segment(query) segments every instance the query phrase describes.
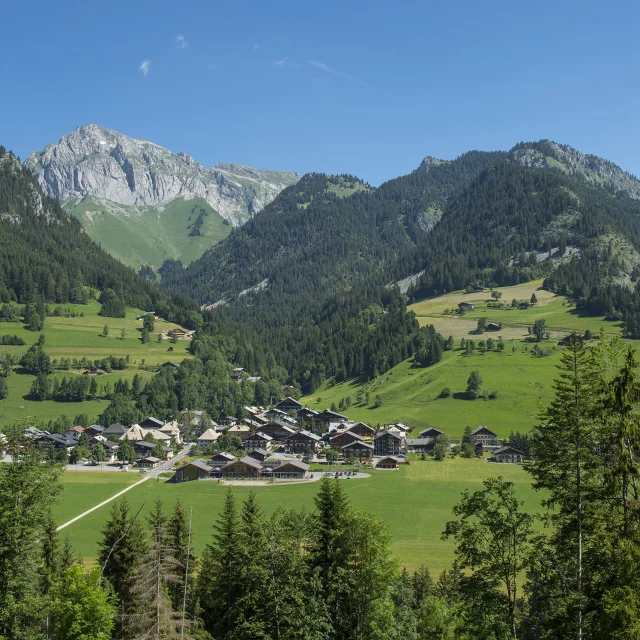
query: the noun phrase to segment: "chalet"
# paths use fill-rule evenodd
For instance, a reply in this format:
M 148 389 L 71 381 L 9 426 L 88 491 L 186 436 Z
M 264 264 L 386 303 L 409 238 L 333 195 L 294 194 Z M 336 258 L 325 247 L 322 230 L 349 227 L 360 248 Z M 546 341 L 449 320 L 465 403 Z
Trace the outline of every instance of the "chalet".
M 246 450 L 261 449 L 268 450 L 271 445 L 273 438 L 270 436 L 266 435 L 261 432 L 256 433 L 248 436 L 243 442 L 243 448 Z
M 293 478 L 300 479 L 308 477 L 309 465 L 297 460 L 290 460 L 284 462 L 271 470 L 271 476 L 279 478 Z
M 356 434 L 347 432 L 342 432 L 330 438 L 329 443 L 331 448 L 335 450 L 341 451 L 345 446 L 350 444 L 356 441 L 364 442 L 364 438 Z
M 281 411 L 287 412 L 291 411 L 296 412 L 300 411 L 303 407 L 302 403 L 290 397 L 286 397 L 277 403 L 274 408 L 275 408 Z
M 485 328 L 486 331 L 493 332 L 500 331 L 502 328 L 502 324 L 500 323 L 488 322 Z
M 160 320 L 160 316 L 156 313 L 153 311 L 149 311 L 137 316 L 135 319 L 139 321 L 144 319 L 147 315 L 151 315 L 153 316 L 155 321 L 159 321 Z
M 136 454 L 139 458 L 143 458 L 151 455 L 155 447 L 154 443 L 143 441 L 133 442 L 133 447 Z
M 362 422 L 358 422 L 353 425 L 348 427 L 346 430 L 349 433 L 354 433 L 362 437 L 366 440 L 371 440 L 375 436 L 376 430 Z
M 411 430 L 411 428 L 406 425 L 402 423 L 393 423 L 395 424 L 391 424 L 387 427 L 390 429 L 394 427 L 404 434 L 408 434 Z
M 67 430 L 66 434 L 72 438 L 76 441 L 79 439 L 81 434 L 84 433 L 85 429 L 81 426 L 74 426 Z
M 431 437 L 419 438 L 405 438 L 405 448 L 408 453 L 425 453 L 432 450 L 435 446 L 436 442 L 436 439 Z
M 177 369 L 175 370 L 180 369 L 180 365 L 172 361 L 166 361 L 157 367 L 158 372 L 159 371 L 166 368 Z
M 259 431 L 277 441 L 283 441 L 287 439 L 295 433 L 295 428 L 288 426 L 284 426 L 275 421 L 272 421 L 260 426 Z
M 104 427 L 100 425 L 95 424 L 88 427 L 87 426 L 86 432 L 88 435 L 93 436 L 100 435 L 104 432 L 105 428 Z
M 245 370 L 242 368 L 237 367 L 239 368 L 234 368 L 232 372 L 231 373 L 231 379 L 234 381 L 239 382 L 244 378 L 245 374 Z
M 181 433 L 179 425 L 177 421 L 173 420 L 164 424 L 161 428 L 154 432 L 154 435 L 158 436 L 158 433 L 168 436 L 172 442 L 177 443 L 181 443 L 182 441 Z
M 458 309 L 462 311 L 472 311 L 474 308 L 474 304 L 465 301 L 458 303 Z
M 276 408 L 272 408 L 263 414 L 264 419 L 277 422 L 280 424 L 290 426 L 294 426 L 297 424 L 297 420 L 288 414 L 286 412 Z
M 267 458 L 269 456 L 269 452 L 263 449 L 256 449 L 248 453 L 248 457 L 250 457 L 260 462 L 264 462 Z
M 227 464 L 235 459 L 235 456 L 225 452 L 221 452 L 216 454 L 210 459 L 209 464 L 212 466 L 219 466 Z
M 246 456 L 238 460 L 231 461 L 219 469 L 220 475 L 224 477 L 259 477 L 263 467 L 261 462 L 249 456 Z
M 39 447 L 44 449 L 53 450 L 57 452 L 64 451 L 68 453 L 73 446 L 77 443 L 73 436 L 65 434 L 64 435 L 47 433 L 35 438 L 34 441 L 37 445 Z
M 238 420 L 237 419 L 237 418 L 233 416 L 228 415 L 223 417 L 219 420 L 219 424 L 222 426 L 231 426 L 236 424 Z
M 104 462 L 109 463 L 115 462 L 118 458 L 119 443 L 118 443 L 108 441 L 103 444 L 103 448 L 105 452 L 106 456 Z
M 181 328 L 175 328 L 168 331 L 167 335 L 172 338 L 175 337 L 178 339 L 188 339 L 191 333 Z
M 398 470 L 400 464 L 405 463 L 405 460 L 396 456 L 387 456 L 380 459 L 376 465 L 377 468 L 382 469 L 389 469 Z
M 221 434 L 217 432 L 212 427 L 200 435 L 197 440 L 197 445 L 200 447 L 205 449 L 219 438 Z
M 329 424 L 334 423 L 347 422 L 348 420 L 347 416 L 345 416 L 336 412 L 325 409 L 324 411 L 318 414 L 315 418 L 316 424 L 322 424 L 328 427 Z
M 147 417 L 143 421 L 139 423 L 139 426 L 144 429 L 152 430 L 156 429 L 160 429 L 164 426 L 164 422 L 153 417 Z
M 139 468 L 144 469 L 150 469 L 154 468 L 159 465 L 162 461 L 158 458 L 153 456 L 148 456 L 138 460 L 136 464 Z
M 478 285 L 471 285 L 470 290 L 471 288 L 471 292 L 476 293 L 482 293 L 486 291 L 486 289 L 485 288 Z
M 249 436 L 251 431 L 249 427 L 244 425 L 234 425 L 227 430 L 227 434 L 231 436 L 235 436 L 240 438 L 244 441 Z
M 376 456 L 395 456 L 401 452 L 403 448 L 403 439 L 401 435 L 388 430 L 376 434 L 373 441 L 374 447 L 374 452 Z
M 93 376 L 104 375 L 105 371 L 97 367 L 93 366 L 91 366 L 86 369 L 83 373 L 83 375 Z
M 211 470 L 211 468 L 204 459 L 197 459 L 178 468 L 175 474 L 175 481 L 179 482 L 196 480 L 209 477 Z
M 307 408 L 303 408 L 297 412 L 297 416 L 298 424 L 302 425 L 306 423 L 309 424 L 315 422 L 316 418 L 319 414 L 319 412 L 313 409 Z
M 127 430 L 123 435 L 119 437 L 119 440 L 139 441 L 143 441 L 147 435 L 151 435 L 156 440 L 167 442 L 171 440 L 170 436 L 162 432 L 158 429 L 145 429 L 138 425 L 135 425 Z
M 497 463 L 522 463 L 524 459 L 524 454 L 520 451 L 510 446 L 505 446 L 495 451 L 494 454 Z
M 355 458 L 359 460 L 370 459 L 373 457 L 374 449 L 374 445 L 362 440 L 356 440 L 342 447 L 342 454 L 346 457 Z
M 313 451 L 314 453 L 318 451 L 320 444 L 320 436 L 305 430 L 300 430 L 300 431 L 292 435 L 284 441 L 284 445 L 285 453 L 302 454 L 309 450 Z
M 474 430 L 471 434 L 472 439 L 475 443 L 480 442 L 484 445 L 487 444 L 493 444 L 497 439 L 497 434 L 496 434 L 485 426 L 481 426 Z
M 429 427 L 419 432 L 420 438 L 434 438 L 434 439 L 443 434 L 443 432 L 439 430 L 434 427 Z
M 128 431 L 126 427 L 119 423 L 113 423 L 107 427 L 104 431 L 102 435 L 104 435 L 107 439 L 111 436 L 117 436 L 118 438 Z

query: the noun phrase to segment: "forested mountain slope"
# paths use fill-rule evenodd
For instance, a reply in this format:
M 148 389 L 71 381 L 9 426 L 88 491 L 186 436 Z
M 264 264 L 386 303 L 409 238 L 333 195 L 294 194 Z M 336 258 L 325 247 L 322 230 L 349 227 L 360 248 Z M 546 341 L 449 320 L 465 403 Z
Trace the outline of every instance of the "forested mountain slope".
M 79 222 L 64 212 L 56 201 L 44 195 L 28 170 L 13 155 L 0 146 L 0 302 L 17 301 L 23 303 L 39 300 L 58 303 L 79 302 L 85 294 L 83 288 L 90 287 L 103 291 L 111 289 L 126 305 L 144 309 L 161 309 L 177 317 L 193 312 L 194 306 L 183 297 L 175 305 L 153 285 L 119 262 L 92 241 L 83 230 Z
M 570 157 L 580 159 L 570 171 L 557 167 L 559 160 L 531 163 L 522 160 L 534 152 L 538 158 L 550 143 L 521 144 L 509 153 L 470 153 L 451 163 L 426 159 L 417 171 L 373 189 L 366 187 L 352 193 L 356 178 L 309 175 L 283 193 L 259 215 L 183 271 L 178 265 L 168 265 L 162 281 L 169 291 L 185 291 L 204 304 L 218 303 L 214 313 L 206 314 L 207 331 L 228 331 L 237 337 L 239 364 L 250 364 L 263 341 L 294 380 L 311 390 L 326 377 L 381 373 L 427 342 L 405 307 L 405 298 L 385 285 L 413 274 L 422 274 L 408 292 L 411 297 L 432 296 L 476 283 L 502 286 L 547 276 L 550 284 L 556 274 L 588 265 L 596 283 L 615 282 L 616 251 L 602 249 L 605 237 L 618 238 L 633 255 L 640 244 L 640 201 L 633 199 L 633 178 L 603 160 L 580 156 L 559 145 L 548 147 L 558 159 L 557 147 Z M 606 181 L 593 179 L 584 166 L 595 175 L 609 175 Z M 636 275 L 627 272 L 627 285 Z

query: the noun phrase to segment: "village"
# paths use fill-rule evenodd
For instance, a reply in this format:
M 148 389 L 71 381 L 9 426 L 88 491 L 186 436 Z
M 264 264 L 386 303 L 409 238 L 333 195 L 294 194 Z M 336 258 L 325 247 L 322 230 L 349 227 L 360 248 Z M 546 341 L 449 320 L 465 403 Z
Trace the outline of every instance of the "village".
M 380 425 L 376 428 L 329 409 L 321 411 L 306 407 L 293 397 L 286 397 L 270 408 L 246 406 L 244 418 L 226 416 L 216 422 L 205 416 L 202 411 L 183 411 L 180 416 L 165 421 L 150 416 L 139 423 L 127 427 L 121 424 L 74 426 L 61 435 L 33 427 L 26 428 L 23 438 L 45 450 L 50 458 L 70 463 L 69 470 L 108 465 L 113 470 L 147 472 L 173 459 L 175 454 L 188 455 L 187 461 L 175 470 L 174 482 L 208 479 L 231 480 L 246 479 L 268 481 L 308 479 L 312 464 L 329 465 L 337 477 L 343 475 L 338 469 L 343 464 L 345 478 L 352 478 L 351 469 L 370 468 L 394 471 L 416 459 L 433 456 L 438 444 L 447 452 L 454 447 L 443 432 L 433 427 L 424 428 L 412 437 L 410 427 L 401 423 Z M 495 432 L 481 425 L 471 433 L 475 456 L 482 458 L 486 452 L 495 463 L 523 463 L 525 456 L 522 452 L 501 442 Z M 190 441 L 186 442 L 182 430 L 189 423 Z

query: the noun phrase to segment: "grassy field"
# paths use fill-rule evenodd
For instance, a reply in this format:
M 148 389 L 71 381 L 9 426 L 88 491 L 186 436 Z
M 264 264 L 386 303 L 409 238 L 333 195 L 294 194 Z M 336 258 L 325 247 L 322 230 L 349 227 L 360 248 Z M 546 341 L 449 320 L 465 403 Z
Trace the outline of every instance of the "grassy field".
M 503 294 L 501 299 L 508 307 L 504 309 L 495 309 L 488 307 L 487 303 L 491 300 L 490 292 L 476 293 L 453 292 L 436 298 L 421 301 L 410 306 L 410 310 L 414 311 L 421 326 L 433 324 L 440 333 L 445 336 L 452 335 L 456 338 L 471 337 L 477 326 L 477 319 L 485 316 L 489 322 L 502 322 L 503 328 L 500 333 L 504 339 L 520 339 L 527 335 L 527 326 L 531 325 L 538 319 L 545 319 L 549 327 L 554 331 L 554 335 L 565 334 L 573 330 L 584 331 L 589 328 L 595 335 L 602 328 L 608 333 L 621 334 L 620 324 L 607 321 L 601 316 L 591 316 L 578 310 L 566 298 L 541 289 L 542 280 L 532 282 L 511 287 L 503 287 L 498 290 Z M 444 315 L 446 309 L 456 309 L 461 301 L 473 302 L 475 308 L 461 316 Z M 509 306 L 514 298 L 520 301 L 529 301 L 534 291 L 538 300 L 536 305 L 527 309 L 511 309 Z
M 114 472 L 82 471 L 64 472 L 63 479 L 64 489 L 57 504 L 54 508 L 54 517 L 58 525 L 68 521 L 106 499 L 124 489 L 129 485 L 141 479 L 140 475 L 134 473 Z
M 465 356 L 459 349 L 444 353 L 442 361 L 428 368 L 417 367 L 411 359 L 401 363 L 371 382 L 352 380 L 333 386 L 329 382 L 302 401 L 310 407 L 324 409 L 348 396 L 352 397 L 352 405 L 346 412 L 349 418 L 373 425 L 395 422 L 402 422 L 418 430 L 430 425 L 438 428 L 456 440 L 461 436 L 465 426 L 487 425 L 501 437 L 507 437 L 511 431 L 527 431 L 536 424 L 539 411 L 552 398 L 552 385 L 562 349 L 546 343 L 552 350 L 549 356 L 540 358 L 532 357 L 529 344 L 507 341 L 505 351 Z M 469 374 L 474 369 L 478 370 L 483 380 L 483 388 L 489 392 L 498 391 L 498 398 L 491 400 L 480 399 L 472 401 L 454 397 L 456 393 L 464 392 Z M 444 386 L 453 392 L 449 398 L 438 398 Z M 375 398 L 380 394 L 383 406 L 375 407 Z M 370 398 L 368 406 L 364 404 L 364 395 L 368 390 Z M 357 403 L 358 393 L 362 395 L 363 402 Z
M 85 357 L 92 360 L 108 357 L 130 357 L 130 369 L 114 372 L 99 377 L 99 384 L 114 383 L 119 377 L 131 379 L 137 372 L 146 377 L 152 376 L 154 372 L 139 369 L 143 367 L 153 367 L 168 360 L 179 362 L 188 356 L 186 349 L 189 343 L 184 340 L 172 345 L 167 339 L 160 343 L 153 341 L 145 345 L 140 340 L 142 322 L 135 319 L 142 311 L 129 308 L 125 319 L 105 318 L 98 315 L 100 305 L 94 300 L 87 305 L 71 305 L 79 312 L 84 313 L 84 317 L 67 318 L 51 316 L 46 318 L 43 332 L 33 332 L 25 329 L 23 323 L 0 323 L 0 333 L 20 336 L 26 341 L 27 346 L 0 346 L 0 352 L 7 352 L 19 357 L 43 333 L 45 337 L 45 352 L 53 359 Z M 7 380 L 10 395 L 0 402 L 0 431 L 3 424 L 24 420 L 49 420 L 64 414 L 72 417 L 80 413 L 86 413 L 94 419 L 104 410 L 107 401 L 86 401 L 81 403 L 37 402 L 24 398 L 29 392 L 34 376 L 13 372 Z M 156 332 L 165 332 L 176 325 L 160 320 L 155 323 Z M 72 370 L 65 372 L 55 372 L 58 377 L 82 374 L 82 370 Z M 109 335 L 103 338 L 102 333 L 104 325 L 109 326 Z M 126 331 L 124 340 L 120 338 L 123 327 Z M 168 352 L 169 346 L 173 347 L 173 352 Z M 50 305 L 52 312 L 55 305 Z
M 415 462 L 397 472 L 372 471 L 372 478 L 342 482 L 352 505 L 359 508 L 369 509 L 389 524 L 393 539 L 393 549 L 403 566 L 413 569 L 424 563 L 434 572 L 439 572 L 451 564 L 453 557 L 453 544 L 439 539 L 446 522 L 451 519 L 451 510 L 464 489 L 477 490 L 488 476 L 501 475 L 516 484 L 519 495 L 529 510 L 536 513 L 539 509 L 539 497 L 531 487 L 527 474 L 521 466 L 489 464 L 481 460 L 455 460 Z M 178 484 L 148 481 L 128 493 L 127 498 L 134 512 L 142 505 L 147 514 L 157 499 L 162 500 L 168 510 L 179 498 L 187 508 L 193 507 L 195 553 L 199 554 L 210 539 L 213 524 L 220 511 L 226 488 L 213 481 L 200 481 Z M 76 495 L 85 505 L 90 494 L 95 493 L 94 504 L 105 498 L 102 491 L 105 487 L 95 475 L 112 475 L 120 479 L 132 474 L 83 473 L 77 480 L 70 472 L 65 477 L 66 491 L 55 511 L 57 522 L 64 522 L 81 510 L 79 504 L 70 507 L 68 502 L 76 502 Z M 280 506 L 313 510 L 313 499 L 318 489 L 317 482 L 301 485 L 256 487 L 255 491 L 263 509 L 268 513 Z M 95 558 L 100 534 L 109 514 L 109 504 L 65 529 L 62 535 L 67 535 L 77 552 L 86 558 Z M 232 490 L 239 500 L 245 499 L 251 489 L 233 486 Z M 112 494 L 119 489 L 114 483 Z M 117 480 L 106 479 L 107 485 Z
M 159 268 L 166 259 L 180 259 L 186 264 L 198 258 L 209 248 L 227 236 L 232 228 L 204 199 L 198 198 L 187 201 L 179 198 L 164 206 L 152 207 L 130 207 L 112 204 L 108 207 L 88 196 L 70 209 L 71 213 L 80 220 L 90 236 L 121 262 L 137 268 L 148 263 Z M 199 235 L 190 235 L 201 211 L 204 212 Z M 115 206 L 117 213 L 111 211 Z

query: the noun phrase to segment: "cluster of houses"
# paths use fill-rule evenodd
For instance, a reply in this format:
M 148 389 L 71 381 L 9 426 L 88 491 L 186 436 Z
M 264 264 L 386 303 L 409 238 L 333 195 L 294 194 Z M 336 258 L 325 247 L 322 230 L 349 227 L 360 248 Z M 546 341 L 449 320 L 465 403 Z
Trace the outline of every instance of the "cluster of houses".
M 25 430 L 23 437 L 45 450 L 51 450 L 56 453 L 65 452 L 68 456 L 78 444 L 83 444 L 92 452 L 101 444 L 105 455 L 103 462 L 108 464 L 118 462 L 135 463 L 138 468 L 153 468 L 164 461 L 173 458 L 173 446 L 182 442 L 181 432 L 176 420 L 165 422 L 152 417 L 148 417 L 141 422 L 130 427 L 115 423 L 106 427 L 96 424 L 87 427 L 75 426 L 60 435 L 32 427 Z M 136 460 L 123 460 L 119 454 L 120 445 L 125 440 L 129 441 L 135 453 Z M 90 463 L 90 458 L 77 460 L 79 464 Z M 155 455 L 161 451 L 162 457 Z

